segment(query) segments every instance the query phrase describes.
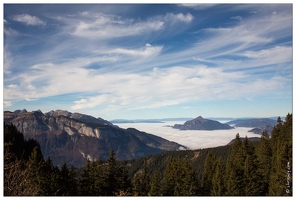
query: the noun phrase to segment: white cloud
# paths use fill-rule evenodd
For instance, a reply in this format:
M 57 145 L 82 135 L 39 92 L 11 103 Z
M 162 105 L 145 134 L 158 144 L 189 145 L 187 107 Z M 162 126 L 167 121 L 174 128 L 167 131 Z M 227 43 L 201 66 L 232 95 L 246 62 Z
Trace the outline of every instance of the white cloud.
M 178 23 L 190 23 L 194 17 L 189 13 L 185 14 L 181 13 L 176 14 L 170 13 L 163 15 L 149 18 L 143 21 L 138 19 L 123 18 L 119 16 L 113 15 L 108 15 L 100 13 L 94 13 L 86 11 L 80 13 L 79 18 L 75 16 L 71 18 L 57 18 L 68 24 L 68 28 L 67 31 L 73 35 L 90 39 L 101 39 L 99 40 L 107 39 L 124 37 L 135 36 L 142 36 L 146 34 L 150 34 L 154 32 L 162 31 L 169 27 Z
M 157 108 L 174 105 L 190 101 L 226 99 L 236 99 L 241 97 L 255 94 L 258 95 L 271 91 L 275 91 L 283 86 L 282 80 L 278 79 L 245 81 L 247 77 L 242 72 L 225 72 L 220 69 L 214 68 L 209 68 L 201 66 L 196 66 L 191 68 L 183 67 L 175 67 L 164 69 L 154 69 L 151 73 L 143 74 L 125 74 L 123 73 L 115 75 L 111 74 L 105 74 L 101 76 L 93 77 L 98 80 L 104 79 L 105 84 L 100 86 L 97 82 L 96 92 L 102 93 L 98 96 L 86 98 L 74 102 L 72 109 L 76 109 L 89 108 L 101 105 L 126 105 L 130 110 L 138 109 Z
M 165 20 L 170 22 L 173 23 L 182 22 L 189 23 L 193 20 L 194 16 L 189 13 L 188 12 L 185 16 L 183 13 L 176 14 L 170 13 L 167 14 L 166 14 L 164 18 Z
M 135 22 L 131 19 L 122 19 L 119 17 L 111 15 L 107 15 L 98 13 L 95 14 L 85 13 L 84 16 L 92 16 L 92 18 L 80 19 L 75 20 L 70 22 L 70 26 L 75 30 L 71 33 L 76 36 L 85 37 L 91 39 L 106 39 L 113 38 L 130 36 L 139 35 L 149 32 L 157 31 L 163 29 L 164 22 L 157 20 L 151 20 Z
M 118 48 L 110 51 L 109 53 L 121 54 L 136 57 L 138 56 L 143 57 L 148 57 L 158 55 L 161 51 L 163 47 L 162 46 L 158 46 L 152 47 L 149 43 L 148 45 L 146 44 L 145 48 L 135 49 L 128 49 Z
M 73 106 L 72 107 L 73 110 L 77 110 L 87 108 L 91 108 L 101 104 L 109 102 L 112 103 L 112 96 L 107 94 L 102 94 L 104 95 L 99 95 L 94 97 L 86 98 L 88 99 L 83 99 L 76 101 L 74 101 L 75 105 Z
M 151 47 L 152 45 L 148 43 L 147 42 L 145 46 L 147 47 Z
M 4 107 L 8 107 L 12 106 L 12 102 L 10 101 L 5 101 L 4 99 L 3 103 Z
M 38 18 L 39 17 L 29 15 L 27 14 L 23 14 L 19 15 L 15 15 L 13 18 L 13 20 L 23 23 L 27 25 L 35 26 L 40 25 L 46 25 L 46 23 Z
M 202 10 L 207 9 L 214 6 L 218 5 L 216 4 L 199 3 L 182 3 L 184 4 L 179 4 L 179 6 L 182 6 L 195 9 L 196 10 Z

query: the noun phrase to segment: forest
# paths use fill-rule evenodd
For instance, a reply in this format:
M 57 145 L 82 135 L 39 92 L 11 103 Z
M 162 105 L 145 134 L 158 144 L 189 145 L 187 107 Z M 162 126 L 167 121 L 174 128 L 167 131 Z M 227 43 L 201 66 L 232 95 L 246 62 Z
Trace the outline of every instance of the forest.
M 94 161 L 88 160 L 83 168 L 78 169 L 65 163 L 61 166 L 54 166 L 50 157 L 44 159 L 38 143 L 35 139 L 25 140 L 23 135 L 12 125 L 4 124 L 4 196 L 11 196 L 292 196 L 292 114 L 287 114 L 285 121 L 279 117 L 276 125 L 270 135 L 263 131 L 259 142 L 251 142 L 247 138 L 242 138 L 237 134 L 233 145 L 205 149 L 168 152 L 128 161 L 117 161 L 112 149 L 107 160 L 98 159 Z

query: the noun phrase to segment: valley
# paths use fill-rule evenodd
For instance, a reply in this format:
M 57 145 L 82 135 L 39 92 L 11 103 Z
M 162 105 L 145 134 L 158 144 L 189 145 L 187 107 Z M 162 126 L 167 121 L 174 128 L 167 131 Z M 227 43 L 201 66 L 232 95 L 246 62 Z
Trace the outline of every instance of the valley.
M 255 134 L 251 132 L 247 132 L 252 128 L 242 127 L 235 127 L 234 129 L 224 130 L 215 130 L 211 131 L 203 130 L 188 130 L 184 131 L 171 128 L 175 124 L 182 124 L 186 121 L 164 121 L 164 123 L 123 123 L 113 124 L 123 128 L 135 127 L 138 130 L 153 134 L 166 139 L 167 140 L 176 142 L 189 148 L 190 149 L 196 149 L 213 147 L 222 146 L 228 144 L 235 136 L 238 132 L 242 137 L 248 136 L 249 137 L 256 137 L 260 138 L 260 134 Z M 220 123 L 226 123 L 223 119 Z

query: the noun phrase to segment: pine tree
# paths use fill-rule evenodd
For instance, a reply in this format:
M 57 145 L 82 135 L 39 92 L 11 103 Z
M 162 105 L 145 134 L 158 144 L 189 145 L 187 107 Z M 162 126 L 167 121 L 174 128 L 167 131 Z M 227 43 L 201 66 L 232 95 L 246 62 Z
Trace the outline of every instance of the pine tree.
M 251 155 L 247 155 L 245 160 L 244 173 L 244 180 L 245 184 L 244 195 L 249 196 L 256 196 L 260 195 L 260 193 L 261 187 L 260 189 L 261 183 L 261 175 L 257 172 L 258 168 L 257 161 L 255 157 Z
M 93 191 L 93 196 L 100 196 L 104 194 L 104 187 L 103 189 L 104 182 L 102 170 L 102 162 L 99 157 L 97 160 L 92 163 L 91 169 L 93 177 L 94 182 Z
M 88 196 L 92 194 L 92 187 L 94 183 L 93 176 L 92 178 L 91 165 L 91 161 L 88 159 L 86 164 L 84 168 L 81 176 L 79 180 L 79 195 L 84 196 Z
M 67 191 L 68 191 L 67 195 L 70 196 L 74 196 L 78 195 L 78 187 L 77 174 L 75 170 L 74 166 L 71 166 L 68 171 L 68 176 Z
M 107 168 L 104 180 L 105 186 L 106 197 L 107 196 L 114 196 L 118 191 L 117 192 L 118 182 L 118 172 L 116 162 L 115 154 L 113 150 L 114 149 L 110 150 L 109 156 L 107 162 Z
M 262 133 L 260 140 L 257 145 L 256 149 L 255 149 L 257 157 L 258 157 L 258 172 L 261 176 L 260 185 L 260 190 L 258 195 L 263 196 L 267 195 L 268 194 L 270 177 L 271 163 L 271 158 L 272 154 L 271 149 L 269 136 L 265 130 Z
M 216 155 L 211 152 L 209 152 L 205 160 L 204 169 L 202 175 L 202 195 L 206 196 L 210 196 L 211 194 L 212 186 L 212 182 L 213 176 L 215 172 L 215 168 L 217 163 L 217 159 L 218 159 Z
M 240 139 L 239 134 L 237 134 L 234 142 L 232 145 L 232 149 L 230 154 L 227 159 L 226 164 L 226 170 L 225 168 L 226 178 L 227 182 L 225 183 L 226 185 L 226 195 L 231 196 L 240 196 L 244 194 L 244 170 L 243 172 L 244 164 L 244 156 L 243 152 L 241 148 L 242 143 Z
M 215 171 L 213 175 L 212 181 L 212 185 L 211 196 L 224 196 L 226 191 L 225 184 L 225 167 L 220 157 L 219 157 L 215 166 Z
M 134 188 L 137 193 L 138 196 L 147 196 L 149 191 L 150 191 L 150 178 L 148 174 L 147 167 L 147 163 L 148 162 L 144 161 L 144 169 L 142 171 L 138 172 L 135 178 L 134 184 L 135 182 Z
M 28 178 L 29 182 L 28 183 L 28 187 L 33 188 L 32 190 L 37 191 L 35 192 L 39 194 L 37 195 L 49 195 L 43 190 L 46 188 L 42 187 L 45 185 L 46 181 L 41 170 L 41 165 L 42 167 L 43 160 L 40 160 L 40 159 L 37 152 L 38 152 L 37 147 L 35 147 L 31 154 L 31 155 L 27 163 L 26 164 L 26 168 L 28 169 L 27 174 L 28 172 Z
M 189 160 L 187 159 L 185 159 L 182 164 L 181 167 L 181 180 L 180 178 L 181 191 L 179 194 L 179 196 L 193 196 L 197 195 L 198 187 L 198 183 L 196 177 L 196 175 Z
M 151 185 L 149 193 L 150 196 L 160 196 L 161 194 L 160 188 L 161 188 L 160 182 L 160 178 L 158 172 L 155 172 L 153 175 L 151 182 Z
M 172 196 L 174 195 L 175 181 L 175 171 L 174 173 L 175 167 L 175 161 L 172 157 L 167 165 L 166 165 L 164 173 L 164 177 L 162 181 L 161 188 L 161 194 L 164 196 Z
M 132 194 L 132 186 L 131 181 L 128 174 L 128 171 L 126 170 L 123 162 L 121 162 L 119 168 L 119 177 L 118 182 L 119 186 L 118 186 L 120 191 L 120 195 L 128 196 Z

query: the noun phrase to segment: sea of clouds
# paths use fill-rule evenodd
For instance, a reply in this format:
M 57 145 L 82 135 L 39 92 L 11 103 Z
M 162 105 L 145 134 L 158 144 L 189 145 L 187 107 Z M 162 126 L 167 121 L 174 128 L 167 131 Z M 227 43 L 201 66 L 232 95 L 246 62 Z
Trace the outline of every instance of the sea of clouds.
M 237 127 L 233 128 L 235 129 L 225 130 L 216 130 L 212 131 L 198 130 L 181 130 L 175 129 L 167 126 L 172 126 L 175 124 L 183 124 L 185 121 L 171 121 L 163 123 L 123 123 L 113 124 L 123 128 L 135 128 L 142 131 L 155 135 L 159 136 L 170 141 L 176 142 L 190 149 L 196 149 L 214 147 L 226 145 L 233 139 L 234 139 L 237 133 L 239 133 L 240 137 L 260 137 L 260 135 L 249 132 L 247 132 L 253 128 Z M 226 122 L 220 121 L 222 123 Z

